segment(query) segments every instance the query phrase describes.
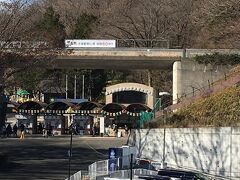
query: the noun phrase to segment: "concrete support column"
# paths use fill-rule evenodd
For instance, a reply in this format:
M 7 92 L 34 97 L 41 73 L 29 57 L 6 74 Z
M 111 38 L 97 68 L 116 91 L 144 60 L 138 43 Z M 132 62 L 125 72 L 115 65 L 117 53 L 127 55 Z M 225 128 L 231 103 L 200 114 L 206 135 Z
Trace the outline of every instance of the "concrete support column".
M 149 69 L 147 70 L 148 76 L 148 86 L 150 86 L 151 88 L 152 82 L 151 73 Z
M 173 68 L 173 104 L 176 104 L 178 100 L 178 99 L 181 95 L 182 93 L 181 91 L 182 87 L 181 89 L 182 75 L 182 63 L 178 61 L 176 61 L 175 63 L 174 61 Z
M 32 134 L 37 134 L 37 114 L 35 114 L 31 116 L 32 122 Z

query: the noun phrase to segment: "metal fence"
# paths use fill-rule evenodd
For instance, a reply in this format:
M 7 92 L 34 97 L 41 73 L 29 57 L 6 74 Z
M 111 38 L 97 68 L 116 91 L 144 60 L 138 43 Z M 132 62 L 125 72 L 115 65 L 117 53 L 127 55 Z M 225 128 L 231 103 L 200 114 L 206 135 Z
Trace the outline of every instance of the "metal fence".
M 109 178 L 113 178 L 126 179 L 130 179 L 131 173 L 131 171 L 129 170 L 117 170 L 119 171 L 115 171 L 109 174 Z M 144 169 L 133 169 L 132 174 L 133 172 L 133 178 L 140 176 L 147 175 L 157 175 L 157 173 L 159 172 L 150 170 Z M 106 180 L 109 179 L 105 177 Z
M 240 81 L 240 74 L 239 72 L 235 72 L 227 76 L 226 74 L 225 77 L 213 83 L 208 83 L 210 84 L 201 88 L 193 88 L 193 89 L 192 93 L 190 93 L 177 99 L 178 103 L 170 106 L 167 108 L 165 109 L 172 111 L 179 109 L 186 106 L 190 104 L 197 99 L 204 97 L 206 97 L 211 94 L 219 92 L 229 87 L 231 87 L 239 83 Z
M 88 171 L 78 171 L 78 172 L 74 174 L 71 176 L 69 177 L 71 178 L 67 178 L 64 180 L 90 180 L 90 175 L 89 177 Z
M 168 40 L 162 40 L 146 39 L 116 39 L 116 43 L 117 47 L 136 48 L 156 48 L 169 49 L 170 47 L 170 41 Z
M 108 177 L 111 178 L 116 178 L 129 179 L 130 177 L 131 172 L 130 168 L 131 156 L 125 156 L 120 158 L 116 158 L 116 165 L 114 168 L 114 170 L 110 170 L 109 163 L 110 160 L 99 161 L 89 165 L 89 179 L 94 180 L 100 180 Z M 154 171 L 154 169 L 150 161 L 136 158 L 137 159 L 133 159 L 132 164 L 133 162 L 133 167 L 132 172 L 133 176 L 144 175 L 156 175 L 158 171 Z
M 69 177 L 71 178 L 67 178 L 64 180 L 81 180 L 82 178 L 82 173 L 83 172 L 79 171 L 78 172 L 74 174 L 71 176 Z
M 89 166 L 88 170 L 89 169 L 88 173 L 89 171 L 89 175 L 91 179 L 94 179 L 99 176 L 103 176 L 108 174 L 109 173 L 108 168 L 108 162 L 110 161 L 106 160 L 102 160 L 104 161 L 98 161 L 90 165 Z M 119 168 L 119 160 L 118 161 L 117 165 L 118 164 L 117 168 L 118 166 Z

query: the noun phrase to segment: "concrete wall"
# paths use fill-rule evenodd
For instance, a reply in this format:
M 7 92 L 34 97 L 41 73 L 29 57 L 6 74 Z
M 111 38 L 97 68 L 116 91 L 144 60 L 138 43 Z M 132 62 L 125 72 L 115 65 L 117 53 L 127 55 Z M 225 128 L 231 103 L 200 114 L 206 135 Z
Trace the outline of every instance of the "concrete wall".
M 240 146 L 239 142 L 240 136 L 240 128 L 235 128 L 228 127 L 224 128 L 169 128 L 165 130 L 165 161 L 168 166 L 189 168 L 216 175 L 238 179 L 240 179 Z M 138 151 L 138 156 L 141 158 L 146 158 L 154 161 L 163 162 L 164 133 L 164 129 L 141 129 L 139 130 L 134 130 L 131 134 L 129 141 L 130 145 L 136 146 Z
M 212 83 L 222 78 L 224 78 L 225 74 L 230 70 L 230 67 L 224 66 L 217 66 L 207 65 L 209 66 L 202 65 L 192 61 L 176 61 L 173 65 L 173 103 L 175 104 L 177 101 L 177 99 L 183 96 L 193 96 L 193 89 L 196 91 L 202 88 L 207 89 L 211 83 Z

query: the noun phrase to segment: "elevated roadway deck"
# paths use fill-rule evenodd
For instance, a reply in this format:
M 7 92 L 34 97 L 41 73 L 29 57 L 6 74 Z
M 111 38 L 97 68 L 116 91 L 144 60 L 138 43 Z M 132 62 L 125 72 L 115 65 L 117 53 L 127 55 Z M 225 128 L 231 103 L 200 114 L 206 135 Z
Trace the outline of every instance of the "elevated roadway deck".
M 180 61 L 184 58 L 191 58 L 197 55 L 211 54 L 216 52 L 226 54 L 239 54 L 240 51 L 235 49 L 173 49 L 161 49 L 125 48 L 121 48 L 93 49 L 90 48 L 86 49 L 67 49 L 53 61 L 54 63 L 54 68 L 67 68 L 90 69 L 172 69 L 174 61 Z
M 173 63 L 182 59 L 184 51 L 180 49 L 139 49 L 119 48 L 117 49 L 84 49 L 66 50 L 66 52 L 58 56 L 54 61 L 54 68 L 70 68 L 91 69 L 167 69 L 172 69 Z

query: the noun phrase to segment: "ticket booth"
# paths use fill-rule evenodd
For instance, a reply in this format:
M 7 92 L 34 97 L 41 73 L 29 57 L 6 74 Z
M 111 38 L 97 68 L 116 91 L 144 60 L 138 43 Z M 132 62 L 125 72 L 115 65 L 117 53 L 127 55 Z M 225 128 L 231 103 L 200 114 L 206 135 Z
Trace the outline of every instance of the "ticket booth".
M 65 127 L 66 121 L 65 116 L 59 115 L 45 115 L 44 120 L 44 126 L 45 128 L 48 124 L 52 127 L 53 133 L 52 131 L 53 135 L 61 135 L 65 133 L 66 125 Z
M 88 135 L 92 134 L 93 118 L 92 116 L 86 115 L 76 115 L 74 116 L 73 117 L 73 122 L 75 129 L 76 133 L 80 135 Z
M 16 115 L 16 119 L 18 120 L 18 125 L 24 124 L 24 125 L 26 128 L 26 133 L 35 134 L 37 134 L 37 130 L 38 118 L 39 114 L 41 114 L 42 113 L 44 108 L 45 108 L 47 104 L 40 102 L 32 101 L 28 101 L 23 103 L 18 107 L 17 112 L 18 110 L 18 115 Z
M 22 123 L 25 126 L 26 134 L 34 134 L 33 127 L 33 123 L 35 119 L 32 115 L 24 114 L 18 114 L 16 115 L 15 116 L 16 120 L 17 118 L 17 125 L 19 128 Z
M 88 135 L 93 134 L 93 127 L 98 124 L 96 121 L 95 117 L 98 117 L 101 113 L 101 111 L 102 105 L 98 103 L 94 102 L 87 101 L 85 102 L 80 103 L 75 107 L 76 109 L 76 114 L 73 118 L 74 122 L 74 124 L 78 130 L 77 130 L 79 134 L 84 135 Z
M 52 103 L 47 106 L 45 111 L 44 126 L 51 125 L 51 126 L 53 130 L 53 135 L 61 135 L 66 133 L 68 134 L 70 123 L 71 125 L 71 118 L 68 118 L 72 116 L 66 111 L 71 107 L 72 109 L 74 106 L 75 105 L 67 101 L 58 101 Z

